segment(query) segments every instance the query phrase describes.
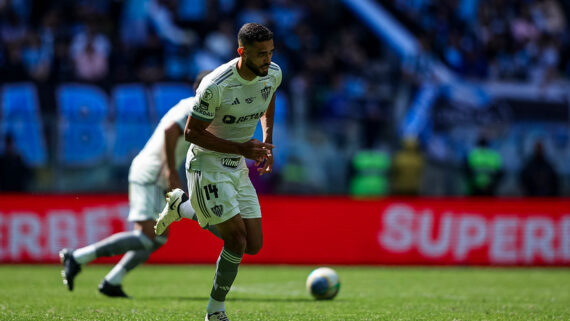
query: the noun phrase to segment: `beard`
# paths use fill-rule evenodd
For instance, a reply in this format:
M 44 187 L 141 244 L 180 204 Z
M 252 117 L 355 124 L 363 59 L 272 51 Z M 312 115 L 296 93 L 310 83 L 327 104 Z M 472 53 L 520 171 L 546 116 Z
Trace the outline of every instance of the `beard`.
M 251 62 L 247 60 L 246 59 L 245 64 L 256 76 L 265 76 L 268 74 L 268 70 L 266 71 L 262 71 L 261 68 L 269 65 L 256 66 Z

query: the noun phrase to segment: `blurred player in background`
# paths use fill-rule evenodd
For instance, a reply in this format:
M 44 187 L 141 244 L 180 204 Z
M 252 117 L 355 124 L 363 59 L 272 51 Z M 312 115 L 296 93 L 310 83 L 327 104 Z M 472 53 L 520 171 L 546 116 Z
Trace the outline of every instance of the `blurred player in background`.
M 122 288 L 121 284 L 124 277 L 128 272 L 147 260 L 151 254 L 167 242 L 168 231 L 160 235 L 155 235 L 153 227 L 160 211 L 165 205 L 165 192 L 170 189 L 181 188 L 182 184 L 178 174 L 178 169 L 184 159 L 190 144 L 183 139 L 183 130 L 195 98 L 191 97 L 182 100 L 165 114 L 145 146 L 133 160 L 129 172 L 129 196 L 130 210 L 128 220 L 134 223 L 134 230 L 115 234 L 94 244 L 72 251 L 64 248 L 59 254 L 64 267 L 62 274 L 65 283 L 71 292 L 74 286 L 74 279 L 81 270 L 81 265 L 88 263 L 99 257 L 107 257 L 127 253 L 104 278 L 98 287 L 101 293 L 110 297 L 128 297 Z M 189 204 L 185 204 L 186 218 L 196 219 L 195 213 Z M 201 80 L 208 72 L 199 74 L 194 84 L 195 91 Z M 217 233 L 214 227 L 211 231 Z
M 225 299 L 237 274 L 244 253 L 252 255 L 259 252 L 263 243 L 260 205 L 254 188 L 249 178 L 245 158 L 255 160 L 260 175 L 271 172 L 273 166 L 272 141 L 275 104 L 275 91 L 281 83 L 282 75 L 280 67 L 271 61 L 274 50 L 273 33 L 264 26 L 252 22 L 242 26 L 238 34 L 238 57 L 222 65 L 206 76 L 199 87 L 185 131 L 185 139 L 191 142 L 186 161 L 187 179 L 191 205 L 196 211 L 198 221 L 202 228 L 215 225 L 224 240 L 224 245 L 217 261 L 216 273 L 207 308 L 206 320 L 228 320 L 225 311 Z M 159 235 L 169 224 L 180 218 L 181 207 L 188 202 L 182 190 L 176 189 L 168 194 L 168 203 L 157 221 L 156 231 Z M 264 143 L 251 138 L 260 119 Z

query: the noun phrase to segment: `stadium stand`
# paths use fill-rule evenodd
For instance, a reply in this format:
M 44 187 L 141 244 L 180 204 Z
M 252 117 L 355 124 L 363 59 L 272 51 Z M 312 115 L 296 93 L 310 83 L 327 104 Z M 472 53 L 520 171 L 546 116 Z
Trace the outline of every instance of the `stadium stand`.
M 418 136 L 426 160 L 425 177 L 436 183 L 419 189 L 421 195 L 464 195 L 463 160 L 481 132 L 487 133 L 505 161 L 506 175 L 499 189 L 498 195 L 522 195 L 517 176 L 536 139 L 544 140 L 544 150 L 561 179 L 561 194 L 570 196 L 570 146 L 568 80 L 570 76 L 569 4 L 561 0 L 441 0 L 351 0 L 298 2 L 290 0 L 269 1 L 263 0 L 140 0 L 83 2 L 22 0 L 27 5 L 0 5 L 0 82 L 2 86 L 2 133 L 12 129 L 29 134 L 15 136 L 27 162 L 37 168 L 57 173 L 51 182 L 31 189 L 53 192 L 84 190 L 84 185 L 62 184 L 68 168 L 83 168 L 72 175 L 93 175 L 93 166 L 106 173 L 96 191 L 121 191 L 125 189 L 124 169 L 162 115 L 181 98 L 194 94 L 189 85 L 199 71 L 210 68 L 235 56 L 235 31 L 245 21 L 265 22 L 275 33 L 277 50 L 274 59 L 284 70 L 284 81 L 278 97 L 279 129 L 283 137 L 276 172 L 267 192 L 337 194 L 348 194 L 352 159 L 360 150 L 375 150 L 393 156 L 404 135 Z M 5 112 L 13 88 L 24 81 L 34 93 L 25 104 L 35 105 L 35 119 L 17 128 Z M 407 46 L 422 54 L 410 55 L 396 47 L 398 37 L 384 29 L 383 34 L 353 8 L 363 2 L 382 9 L 381 29 L 391 20 L 408 36 Z

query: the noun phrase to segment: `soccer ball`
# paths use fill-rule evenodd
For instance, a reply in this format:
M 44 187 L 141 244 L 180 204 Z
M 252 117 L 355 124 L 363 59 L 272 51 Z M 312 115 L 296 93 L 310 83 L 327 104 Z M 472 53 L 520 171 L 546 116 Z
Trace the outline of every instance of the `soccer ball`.
M 306 287 L 308 291 L 315 299 L 320 300 L 333 299 L 337 294 L 340 288 L 340 282 L 337 273 L 333 269 L 326 267 L 321 267 L 312 271 L 309 275 L 306 281 Z

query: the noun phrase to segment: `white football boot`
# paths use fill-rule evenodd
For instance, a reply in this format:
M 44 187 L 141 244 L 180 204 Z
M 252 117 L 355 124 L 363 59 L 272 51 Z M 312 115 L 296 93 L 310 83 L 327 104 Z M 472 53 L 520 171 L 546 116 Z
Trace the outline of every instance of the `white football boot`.
M 205 321 L 230 321 L 228 317 L 226 316 L 225 311 L 220 311 L 210 314 L 207 313 L 205 319 Z
M 167 193 L 166 198 L 167 203 L 162 211 L 159 216 L 154 227 L 155 233 L 157 235 L 161 235 L 172 222 L 179 221 L 182 217 L 179 212 L 179 207 L 182 202 L 182 199 L 185 194 L 183 190 L 177 188 Z

